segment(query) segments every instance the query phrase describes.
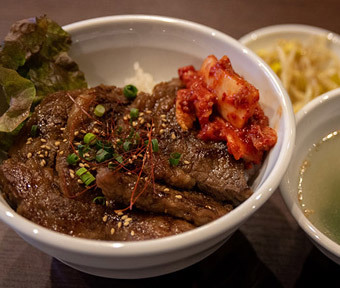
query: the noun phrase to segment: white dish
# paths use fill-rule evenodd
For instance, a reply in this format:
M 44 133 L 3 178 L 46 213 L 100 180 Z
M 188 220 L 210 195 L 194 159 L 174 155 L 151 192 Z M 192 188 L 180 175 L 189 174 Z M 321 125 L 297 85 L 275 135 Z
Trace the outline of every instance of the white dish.
M 316 246 L 326 255 L 340 265 L 340 245 L 331 240 L 318 230 L 308 219 L 302 211 L 298 198 L 298 190 L 299 172 L 302 164 L 309 150 L 314 143 L 318 143 L 321 139 L 330 133 L 340 129 L 340 89 L 335 89 L 316 98 L 303 107 L 296 115 L 297 121 L 296 141 L 294 149 L 293 156 L 286 173 L 280 185 L 281 193 L 290 211 L 298 223 L 301 227 L 313 241 Z
M 239 39 L 240 42 L 255 52 L 261 49 L 267 49 L 271 47 L 275 44 L 277 40 L 282 39 L 294 39 L 299 40 L 303 43 L 310 40 L 311 37 L 316 36 L 324 36 L 328 39 L 329 43 L 329 48 L 333 51 L 340 57 L 340 36 L 337 34 L 327 30 L 317 27 L 307 25 L 297 24 L 285 24 L 279 25 L 270 26 L 258 29 L 243 36 Z
M 124 15 L 92 19 L 68 25 L 63 27 L 72 34 L 73 44 L 70 55 L 78 62 L 92 86 L 100 83 L 122 85 L 123 79 L 133 74 L 132 63 L 137 60 L 146 72 L 156 75 L 156 81 L 167 80 L 177 76 L 177 68 L 191 64 L 199 66 L 202 60 L 211 53 L 219 57 L 225 54 L 229 56 L 235 70 L 258 88 L 261 95 L 261 102 L 265 112 L 270 118 L 270 123 L 278 132 L 278 142 L 269 154 L 253 186 L 254 194 L 246 201 L 227 215 L 204 226 L 182 234 L 162 239 L 138 242 L 114 242 L 89 240 L 72 237 L 51 231 L 33 223 L 16 214 L 1 197 L 0 200 L 0 219 L 10 226 L 29 243 L 72 267 L 91 274 L 115 278 L 140 278 L 160 275 L 178 270 L 190 265 L 204 258 L 220 247 L 242 223 L 264 204 L 276 189 L 289 163 L 295 138 L 295 120 L 288 96 L 275 75 L 259 57 L 234 39 L 211 28 L 190 22 L 172 18 L 142 15 Z

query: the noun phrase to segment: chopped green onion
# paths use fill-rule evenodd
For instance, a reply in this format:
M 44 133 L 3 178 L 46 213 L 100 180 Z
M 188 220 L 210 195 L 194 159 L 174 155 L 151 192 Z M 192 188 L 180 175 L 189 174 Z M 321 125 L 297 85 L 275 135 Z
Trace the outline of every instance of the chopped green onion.
M 159 150 L 158 140 L 157 139 L 153 139 L 151 140 L 152 144 L 152 148 L 153 152 L 158 152 Z
M 129 100 L 134 100 L 136 98 L 138 90 L 135 86 L 130 84 L 131 85 L 126 85 L 123 89 L 123 93 L 125 97 Z
M 36 137 L 38 134 L 38 125 L 32 125 L 31 128 L 30 134 L 32 137 Z
M 92 133 L 88 133 L 84 136 L 83 140 L 85 144 L 91 144 L 89 145 L 95 144 L 96 140 L 96 135 L 95 135 Z
M 122 155 L 117 154 L 115 155 L 114 156 L 115 160 L 119 163 L 121 163 L 119 164 L 123 163 L 123 159 Z
M 95 182 L 95 178 L 86 168 L 82 167 L 76 171 L 76 174 L 86 186 L 90 185 L 94 180 Z
M 106 204 L 106 200 L 105 196 L 99 196 L 95 197 L 92 201 L 93 203 L 98 204 L 104 205 Z
M 123 129 L 121 126 L 118 126 L 117 131 L 118 134 L 122 134 L 121 133 Z
M 170 154 L 170 156 L 169 161 L 172 166 L 176 166 L 178 165 L 180 160 L 181 154 L 177 152 L 174 152 Z
M 96 156 L 96 160 L 99 164 L 100 163 L 111 158 L 112 156 L 112 154 L 103 149 L 101 149 L 97 151 Z
M 129 151 L 132 143 L 129 141 L 125 141 L 123 144 L 123 148 L 126 152 Z
M 139 115 L 139 109 L 135 108 L 131 108 L 130 112 L 130 116 L 132 120 L 137 119 Z
M 73 153 L 71 155 L 70 153 L 67 157 L 67 159 L 66 159 L 68 164 L 71 165 L 76 165 L 79 160 L 79 158 L 77 154 Z
M 114 151 L 112 144 L 108 142 L 104 143 L 102 141 L 98 140 L 95 144 L 95 146 L 97 150 L 102 149 L 103 149 L 108 152 L 112 154 L 114 152 L 113 149 Z
M 106 111 L 104 106 L 100 104 L 99 104 L 95 107 L 94 112 L 94 114 L 98 117 L 102 117 L 104 115 L 105 111 Z

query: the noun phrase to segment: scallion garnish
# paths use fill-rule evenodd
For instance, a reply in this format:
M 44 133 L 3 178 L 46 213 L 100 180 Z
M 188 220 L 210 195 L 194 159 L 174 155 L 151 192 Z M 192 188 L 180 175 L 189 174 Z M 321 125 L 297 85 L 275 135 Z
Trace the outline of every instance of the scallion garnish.
M 94 112 L 94 114 L 98 117 L 102 117 L 104 115 L 105 111 L 106 111 L 104 106 L 100 104 L 99 104 L 95 107 Z
M 32 125 L 31 128 L 30 134 L 32 137 L 36 137 L 38 134 L 38 125 Z
M 105 196 L 99 196 L 95 197 L 92 201 L 93 203 L 98 204 L 104 205 L 106 204 L 106 200 Z
M 71 165 L 76 165 L 79 160 L 79 158 L 77 154 L 73 153 L 71 155 L 70 153 L 67 157 L 67 159 L 66 159 L 68 164 Z
M 122 162 L 123 164 L 123 159 L 122 155 L 116 154 L 115 153 L 114 158 L 117 162 L 121 164 Z
M 87 144 L 92 145 L 96 143 L 96 135 L 95 135 L 92 133 L 89 133 L 85 134 L 85 135 L 83 139 L 84 143 Z
M 158 140 L 157 139 L 153 139 L 151 140 L 152 148 L 153 152 L 158 152 L 159 150 Z
M 112 158 L 112 154 L 103 149 L 101 149 L 97 151 L 96 156 L 96 160 L 99 164 L 100 163 L 111 158 Z
M 130 112 L 130 116 L 132 120 L 134 120 L 138 118 L 139 114 L 139 109 L 135 108 L 131 108 Z
M 129 151 L 132 143 L 129 141 L 125 141 L 123 144 L 123 148 L 126 152 Z
M 128 84 L 130 85 L 126 85 L 123 89 L 123 93 L 125 97 L 129 100 L 134 100 L 136 98 L 138 90 L 134 85 Z
M 177 152 L 174 152 L 170 154 L 170 156 L 169 161 L 172 166 L 176 166 L 178 165 L 180 160 L 181 154 Z
M 95 178 L 86 168 L 82 167 L 76 171 L 76 174 L 86 186 L 90 185 L 94 180 L 95 182 Z

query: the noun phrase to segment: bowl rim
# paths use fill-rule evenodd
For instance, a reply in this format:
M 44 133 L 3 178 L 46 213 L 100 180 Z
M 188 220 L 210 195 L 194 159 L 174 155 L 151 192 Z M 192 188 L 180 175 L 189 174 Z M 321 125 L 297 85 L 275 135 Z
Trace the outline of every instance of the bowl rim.
M 48 246 L 61 250 L 108 258 L 113 256 L 130 257 L 158 254 L 186 248 L 222 235 L 228 230 L 235 229 L 239 224 L 241 219 L 247 218 L 260 208 L 264 203 L 274 192 L 288 166 L 293 150 L 293 144 L 295 140 L 295 120 L 288 94 L 276 76 L 262 59 L 235 39 L 221 32 L 206 26 L 186 20 L 168 17 L 151 15 L 136 15 L 122 15 L 108 16 L 79 21 L 62 27 L 71 34 L 78 30 L 95 25 L 99 25 L 124 21 L 164 23 L 181 27 L 185 27 L 200 33 L 208 34 L 221 39 L 233 47 L 242 50 L 244 54 L 250 55 L 250 59 L 255 65 L 259 65 L 270 79 L 271 85 L 276 89 L 281 106 L 281 118 L 285 120 L 285 130 L 282 135 L 283 139 L 280 153 L 277 162 L 281 163 L 280 167 L 274 166 L 268 178 L 264 181 L 259 189 L 246 201 L 226 215 L 205 225 L 183 233 L 158 239 L 130 242 L 94 240 L 75 237 L 56 232 L 38 225 L 17 214 L 10 208 L 0 201 L 0 218 L 21 235 L 40 243 L 48 243 Z
M 326 29 L 320 27 L 303 24 L 281 24 L 277 25 L 273 25 L 260 28 L 250 32 L 242 36 L 239 40 L 241 43 L 247 46 L 251 43 L 264 38 L 277 36 L 284 33 L 301 34 L 320 36 L 326 36 L 328 40 L 340 44 L 340 36 L 336 33 Z
M 335 242 L 328 237 L 312 224 L 310 220 L 306 217 L 301 208 L 293 199 L 290 195 L 287 181 L 289 181 L 288 176 L 288 172 L 286 172 L 280 184 L 279 188 L 282 196 L 288 208 L 293 216 L 300 226 L 310 238 L 314 240 L 319 246 L 325 249 L 340 258 L 340 245 Z M 340 101 L 340 88 L 338 88 L 327 92 L 313 99 L 300 109 L 296 115 L 296 128 L 298 131 L 299 123 L 303 121 L 305 117 L 310 117 L 310 115 L 318 109 L 322 109 L 323 104 L 328 106 L 329 102 Z M 294 151 L 298 151 L 295 148 Z M 296 195 L 297 197 L 297 190 Z

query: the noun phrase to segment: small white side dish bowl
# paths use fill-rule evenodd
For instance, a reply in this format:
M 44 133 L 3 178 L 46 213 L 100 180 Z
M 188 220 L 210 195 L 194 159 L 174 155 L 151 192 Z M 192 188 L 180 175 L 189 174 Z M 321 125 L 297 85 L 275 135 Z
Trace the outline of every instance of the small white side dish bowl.
M 68 25 L 64 27 L 72 35 L 73 45 L 70 54 L 79 64 L 91 86 L 101 84 L 124 85 L 124 79 L 133 75 L 133 62 L 138 61 L 143 69 L 154 76 L 156 82 L 177 77 L 177 68 L 191 64 L 199 68 L 204 58 L 211 54 L 215 54 L 219 58 L 224 55 L 228 55 L 235 70 L 247 80 L 260 90 L 262 108 L 269 117 L 271 127 L 275 128 L 278 134 L 278 142 L 268 155 L 258 176 L 252 187 L 254 192 L 250 198 L 227 215 L 206 225 L 182 234 L 161 239 L 137 242 L 115 242 L 91 240 L 76 238 L 51 231 L 33 223 L 15 213 L 4 200 L 0 197 L 0 219 L 9 225 L 26 241 L 50 255 L 79 270 L 96 275 L 115 278 L 140 278 L 161 275 L 181 269 L 199 261 L 218 249 L 231 235 L 244 222 L 269 198 L 278 186 L 290 160 L 295 139 L 295 119 L 288 95 L 278 79 L 265 63 L 251 51 L 234 39 L 220 32 L 205 26 L 182 20 L 157 16 L 135 15 L 124 15 L 92 19 Z
M 313 242 L 324 254 L 340 265 L 340 245 L 331 240 L 317 229 L 308 219 L 302 211 L 298 198 L 298 193 L 299 173 L 301 166 L 313 144 L 320 142 L 322 138 L 331 133 L 340 129 L 340 88 L 326 93 L 316 98 L 303 107 L 296 115 L 297 120 L 296 141 L 292 159 L 280 185 L 281 193 L 288 208 L 300 226 L 307 234 L 311 238 Z
M 251 32 L 241 37 L 239 40 L 242 44 L 246 46 L 255 52 L 262 49 L 266 49 L 270 48 L 275 44 L 277 40 L 282 39 L 292 39 L 299 40 L 303 43 L 310 40 L 311 37 L 320 36 L 325 36 L 329 41 L 328 47 L 335 53 L 340 57 L 340 39 L 339 35 L 328 30 L 317 27 L 307 25 L 297 24 L 284 24 L 280 25 L 267 26 Z

